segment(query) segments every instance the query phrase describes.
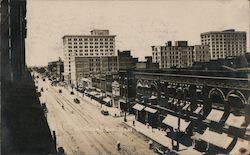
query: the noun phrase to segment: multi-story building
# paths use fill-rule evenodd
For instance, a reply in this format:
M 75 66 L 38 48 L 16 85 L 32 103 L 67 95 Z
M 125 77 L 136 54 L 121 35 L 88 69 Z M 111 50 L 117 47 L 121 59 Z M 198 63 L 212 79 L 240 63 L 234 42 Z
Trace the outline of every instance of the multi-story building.
M 198 61 L 208 61 L 210 57 L 210 54 L 207 45 L 202 45 L 188 46 L 188 42 L 186 41 L 177 41 L 175 42 L 175 46 L 172 46 L 172 42 L 168 41 L 165 46 L 152 46 L 153 60 L 154 61 L 152 62 L 159 63 L 159 67 L 160 69 L 165 68 L 173 68 L 171 67 L 178 68 L 184 68 L 192 66 L 193 62 Z
M 19 81 L 21 80 L 25 70 L 25 39 L 27 35 L 26 24 L 26 0 L 18 1 L 20 0 L 14 0 L 10 1 L 6 0 L 1 0 L 0 11 L 1 19 L 0 17 L 1 25 L 0 32 L 1 48 L 1 77 L 2 83 Z
M 158 70 L 159 68 L 159 64 L 157 63 L 153 63 L 152 60 L 152 56 L 147 56 L 145 57 L 146 61 L 140 61 L 136 63 L 136 69 L 139 70 Z
M 103 74 L 112 73 L 117 71 L 117 57 L 115 56 L 110 56 L 102 57 L 98 56 L 100 57 L 73 57 L 71 63 L 71 75 L 70 73 L 71 83 L 73 83 L 75 86 L 78 82 L 79 85 L 82 78 L 86 78 L 90 76 L 91 75 Z
M 72 73 L 71 72 L 71 64 L 74 57 L 105 57 L 114 56 L 115 54 L 115 35 L 111 35 L 109 34 L 109 30 L 92 30 L 90 35 L 67 35 L 63 36 L 63 40 L 64 60 L 64 65 L 65 79 L 68 83 L 72 83 L 70 78 Z
M 56 80 L 61 81 L 63 80 L 64 64 L 62 60 L 61 59 L 60 57 L 58 61 L 49 62 L 48 65 L 48 69 L 49 75 L 54 79 L 58 79 Z
M 138 62 L 138 58 L 133 58 L 133 56 L 131 56 L 131 51 L 127 50 L 128 51 L 124 50 L 126 51 L 119 51 L 118 49 L 118 57 L 117 55 L 118 59 L 117 57 L 118 61 L 118 66 L 119 70 L 135 69 L 136 67 L 136 63 Z
M 244 55 L 242 54 L 246 53 L 246 32 L 242 31 L 236 31 L 233 29 L 229 29 L 231 30 L 217 31 L 213 31 L 201 33 L 201 44 L 204 45 L 208 45 L 209 47 L 209 51 L 211 54 L 211 59 L 225 58 L 231 56 L 235 56 Z

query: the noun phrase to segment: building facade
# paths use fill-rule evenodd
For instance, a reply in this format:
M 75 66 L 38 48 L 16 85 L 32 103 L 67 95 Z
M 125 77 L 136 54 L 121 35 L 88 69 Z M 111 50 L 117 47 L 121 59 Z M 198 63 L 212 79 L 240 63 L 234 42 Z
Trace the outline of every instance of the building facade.
M 165 68 L 184 68 L 191 67 L 194 61 L 208 61 L 210 57 L 209 50 L 207 45 L 202 45 L 188 46 L 188 42 L 186 41 L 177 41 L 175 42 L 175 46 L 173 46 L 171 41 L 168 41 L 165 46 L 152 46 L 153 62 L 158 63 L 159 63 L 159 67 L 160 69 Z
M 2 82 L 9 82 L 20 81 L 25 70 L 25 38 L 27 37 L 26 20 L 26 0 L 18 1 L 20 0 L 1 0 L 1 13 L 0 11 L 1 17 L 1 25 L 0 29 L 1 33 L 0 32 L 1 38 L 1 78 Z
M 136 63 L 138 62 L 138 58 L 133 58 L 132 54 L 131 56 L 131 51 L 127 50 L 121 51 L 118 50 L 118 56 L 117 54 L 118 59 L 117 57 L 118 61 L 118 66 L 119 70 L 135 69 L 136 67 Z
M 52 79 L 57 79 L 55 80 L 61 81 L 63 80 L 64 66 L 64 64 L 62 60 L 61 59 L 60 57 L 58 61 L 49 62 L 48 65 L 48 70 L 49 74 Z
M 200 38 L 201 36 L 201 44 L 204 45 L 208 45 L 209 47 L 209 51 L 211 54 L 211 59 L 225 58 L 231 56 L 235 56 L 244 55 L 242 54 L 246 53 L 246 32 L 242 31 L 236 31 L 233 29 L 229 29 L 231 30 L 217 31 L 213 31 L 201 33 Z
M 70 78 L 72 73 L 71 68 L 71 63 L 74 57 L 103 57 L 114 56 L 115 54 L 115 35 L 111 35 L 109 34 L 109 30 L 92 30 L 90 35 L 67 35 L 63 36 L 63 41 L 64 61 L 64 65 L 65 79 L 68 83 L 72 83 Z
M 79 85 L 82 78 L 87 78 L 90 76 L 101 74 L 105 74 L 112 73 L 116 72 L 118 68 L 117 67 L 117 57 L 115 56 L 110 56 L 102 57 L 98 56 L 100 57 L 73 57 L 71 63 L 71 73 L 70 75 L 71 83 L 75 85 L 76 86 L 77 82 Z
M 136 63 L 136 69 L 139 70 L 158 70 L 159 68 L 159 64 L 157 63 L 153 63 L 152 60 L 152 56 L 147 56 L 145 57 L 146 61 L 142 62 L 142 61 Z

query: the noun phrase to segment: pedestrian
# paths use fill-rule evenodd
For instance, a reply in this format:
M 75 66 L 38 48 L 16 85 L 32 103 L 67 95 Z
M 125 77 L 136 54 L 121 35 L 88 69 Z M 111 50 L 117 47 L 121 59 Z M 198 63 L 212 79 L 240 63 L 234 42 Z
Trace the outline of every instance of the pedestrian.
M 117 141 L 117 150 L 119 151 L 121 149 L 120 146 L 120 141 Z
M 133 120 L 133 126 L 135 126 L 135 120 Z

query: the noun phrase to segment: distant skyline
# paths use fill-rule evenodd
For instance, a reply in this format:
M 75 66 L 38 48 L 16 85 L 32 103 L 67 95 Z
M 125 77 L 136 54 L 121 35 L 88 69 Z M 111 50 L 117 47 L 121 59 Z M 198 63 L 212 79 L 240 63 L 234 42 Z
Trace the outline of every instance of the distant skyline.
M 26 62 L 28 66 L 43 65 L 47 65 L 48 61 L 57 60 L 60 56 L 63 60 L 62 37 L 65 35 L 88 35 L 92 29 L 109 29 L 111 34 L 116 35 L 116 50 L 131 50 L 133 56 L 138 58 L 143 61 L 145 56 L 152 56 L 151 45 L 164 45 L 167 41 L 186 40 L 192 45 L 201 44 L 200 39 L 200 33 L 210 31 L 221 31 L 227 29 L 234 29 L 237 31 L 247 31 L 247 51 L 249 51 L 249 0 L 208 0 L 204 1 L 190 0 L 184 1 L 180 0 L 176 1 L 169 0 L 163 1 L 131 1 L 125 0 L 115 1 L 73 0 L 53 0 L 49 1 L 41 0 L 28 0 L 27 5 L 27 22 L 28 33 L 26 41 Z

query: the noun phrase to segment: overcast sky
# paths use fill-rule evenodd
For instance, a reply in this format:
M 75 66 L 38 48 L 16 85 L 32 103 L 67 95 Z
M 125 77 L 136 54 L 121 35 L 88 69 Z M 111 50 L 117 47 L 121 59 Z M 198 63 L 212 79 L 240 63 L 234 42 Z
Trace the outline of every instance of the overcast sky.
M 28 66 L 41 65 L 47 65 L 48 61 L 56 60 L 59 56 L 63 58 L 62 41 L 62 36 L 72 34 L 77 34 L 82 35 L 89 34 L 91 29 L 109 29 L 111 34 L 117 35 L 116 40 L 116 49 L 125 50 L 131 50 L 133 56 L 138 57 L 142 60 L 148 55 L 152 55 L 151 50 L 151 45 L 162 45 L 169 40 L 173 41 L 178 40 L 187 40 L 190 45 L 200 44 L 200 33 L 208 31 L 220 31 L 226 29 L 234 29 L 242 31 L 247 31 L 248 42 L 249 44 L 249 4 L 248 0 L 206 0 L 201 2 L 197 0 L 178 0 L 144 1 L 140 0 L 134 1 L 121 0 L 111 1 L 61 0 L 28 0 L 27 7 L 28 35 L 26 41 L 26 61 Z

